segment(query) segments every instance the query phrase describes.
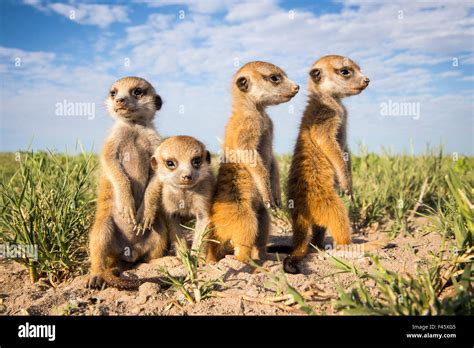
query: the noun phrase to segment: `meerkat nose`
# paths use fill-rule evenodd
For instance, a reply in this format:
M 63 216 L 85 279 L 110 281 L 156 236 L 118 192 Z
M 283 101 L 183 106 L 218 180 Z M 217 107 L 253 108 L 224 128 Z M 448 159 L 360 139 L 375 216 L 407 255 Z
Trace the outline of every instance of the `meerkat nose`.
M 183 175 L 181 178 L 182 181 L 187 183 L 188 182 L 192 182 L 192 176 L 190 175 Z
M 124 103 L 125 102 L 125 98 L 121 97 L 122 98 L 117 98 L 116 101 L 116 103 Z
M 363 81 L 365 84 L 366 85 L 368 85 L 370 81 L 371 80 L 367 77 L 365 77 Z
M 299 90 L 300 86 L 296 84 L 293 88 L 293 90 L 296 94 Z

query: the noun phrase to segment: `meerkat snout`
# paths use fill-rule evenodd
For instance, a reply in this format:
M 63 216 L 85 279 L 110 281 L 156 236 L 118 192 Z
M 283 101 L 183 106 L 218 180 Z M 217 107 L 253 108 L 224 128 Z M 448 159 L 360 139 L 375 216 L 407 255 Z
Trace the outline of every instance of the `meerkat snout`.
M 144 79 L 136 77 L 125 77 L 115 82 L 110 89 L 109 94 L 106 100 L 106 105 L 110 115 L 116 118 L 128 121 L 147 121 L 153 119 L 156 112 L 161 109 L 162 103 L 162 99 L 156 92 L 152 85 Z
M 191 184 L 193 180 L 193 179 L 192 175 L 184 174 L 182 175 L 181 176 L 181 183 L 184 184 Z

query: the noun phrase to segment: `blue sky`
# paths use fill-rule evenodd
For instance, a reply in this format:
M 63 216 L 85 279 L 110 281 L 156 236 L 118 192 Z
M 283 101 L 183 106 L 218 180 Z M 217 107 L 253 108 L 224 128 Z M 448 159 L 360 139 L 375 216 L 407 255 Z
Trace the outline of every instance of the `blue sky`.
M 87 149 L 98 151 L 113 122 L 106 112 L 104 102 L 109 87 L 116 79 L 128 75 L 141 76 L 153 83 L 164 100 L 163 109 L 157 114 L 156 127 L 163 136 L 186 134 L 199 138 L 213 151 L 218 151 L 230 110 L 230 80 L 239 66 L 251 60 L 265 60 L 277 64 L 302 86 L 301 92 L 290 102 L 267 110 L 275 123 L 275 150 L 279 153 L 291 153 L 297 133 L 299 121 L 306 102 L 307 72 L 317 58 L 327 54 L 340 54 L 354 59 L 371 79 L 370 87 L 362 94 L 345 100 L 349 113 L 349 142 L 354 153 L 360 143 L 377 152 L 383 147 L 398 153 L 413 150 L 422 153 L 428 144 L 436 146 L 442 143 L 448 153 L 473 154 L 474 146 L 474 3 L 469 1 L 326 1 L 225 1 L 141 0 L 123 2 L 85 1 L 55 2 L 38 0 L 2 1 L 0 6 L 0 72 L 1 76 L 0 111 L 0 151 L 13 151 L 26 148 L 31 141 L 34 149 L 52 149 L 73 151 L 78 140 Z M 87 103 L 94 107 L 94 114 L 57 114 L 58 103 Z M 392 106 L 387 114 L 382 111 L 386 105 Z

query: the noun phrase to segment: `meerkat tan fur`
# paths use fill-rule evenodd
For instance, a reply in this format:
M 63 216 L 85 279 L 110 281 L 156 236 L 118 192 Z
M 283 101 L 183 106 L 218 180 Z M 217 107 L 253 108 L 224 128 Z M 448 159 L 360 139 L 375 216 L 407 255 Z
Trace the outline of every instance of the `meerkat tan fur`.
M 368 85 L 370 80 L 362 74 L 358 65 L 350 59 L 340 56 L 333 55 L 323 57 L 314 63 L 309 74 L 309 100 L 302 119 L 288 178 L 288 200 L 292 203 L 289 210 L 292 219 L 293 233 L 293 250 L 284 262 L 285 271 L 292 273 L 299 273 L 298 264 L 307 253 L 310 241 L 322 248 L 326 228 L 330 231 L 336 245 L 351 244 L 351 228 L 347 210 L 335 189 L 336 179 L 341 189 L 348 195 L 352 195 L 351 161 L 347 141 L 347 112 L 340 100 L 345 97 L 360 94 Z
M 155 173 L 146 190 L 143 206 L 143 216 L 141 230 L 149 229 L 152 225 L 158 210 L 162 208 L 166 216 L 171 241 L 177 251 L 177 237 L 184 237 L 184 231 L 180 224 L 194 218 L 196 219 L 195 232 L 193 240 L 192 249 L 197 250 L 209 222 L 210 209 L 214 191 L 215 179 L 210 168 L 211 158 L 203 143 L 190 136 L 176 136 L 165 139 L 156 150 L 151 160 L 151 164 Z
M 288 102 L 299 91 L 299 86 L 288 78 L 285 72 L 275 65 L 264 62 L 251 62 L 239 69 L 232 80 L 233 111 L 227 125 L 223 147 L 223 154 L 217 180 L 216 191 L 211 212 L 211 238 L 220 243 L 209 243 L 208 252 L 208 261 L 215 262 L 233 249 L 235 257 L 245 263 L 249 258 L 260 259 L 265 255 L 269 228 L 269 216 L 266 209 L 281 205 L 278 166 L 272 152 L 273 124 L 265 110 L 267 106 Z
M 150 159 L 160 142 L 160 137 L 152 124 L 155 112 L 161 108 L 162 100 L 150 83 L 139 77 L 125 77 L 115 82 L 110 89 L 106 104 L 109 113 L 116 121 L 104 144 L 100 158 L 101 169 L 95 221 L 89 236 L 89 244 L 91 265 L 88 286 L 94 288 L 110 285 L 122 288 L 129 288 L 137 286 L 115 276 L 110 271 L 119 261 L 132 262 L 156 258 L 162 256 L 167 244 L 167 232 L 161 221 L 157 218 L 153 230 L 149 230 L 142 236 L 137 236 L 133 229 L 136 222 L 136 211 L 141 204 L 151 175 Z

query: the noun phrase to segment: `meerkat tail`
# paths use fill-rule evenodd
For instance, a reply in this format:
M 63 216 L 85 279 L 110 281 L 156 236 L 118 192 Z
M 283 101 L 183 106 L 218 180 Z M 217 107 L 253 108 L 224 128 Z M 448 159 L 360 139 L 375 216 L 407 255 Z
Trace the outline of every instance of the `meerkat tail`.
M 304 226 L 299 228 L 299 231 L 305 231 L 297 233 L 302 240 L 295 244 L 305 243 L 306 239 L 308 244 L 310 243 L 309 240 L 311 240 L 311 243 L 316 247 L 324 249 L 324 240 L 325 236 L 326 228 L 314 224 L 311 228 L 312 235 L 307 235 L 305 232 L 309 230 Z M 267 248 L 267 252 L 272 253 L 291 254 L 295 247 L 288 245 L 272 245 Z
M 271 245 L 267 247 L 267 252 L 270 253 L 286 254 L 290 254 L 292 250 L 292 246 L 288 245 Z
M 363 246 L 364 253 L 366 251 L 372 251 L 379 250 L 387 248 L 389 248 L 394 245 L 390 243 L 388 239 L 384 238 L 381 239 L 373 240 L 358 245 Z

